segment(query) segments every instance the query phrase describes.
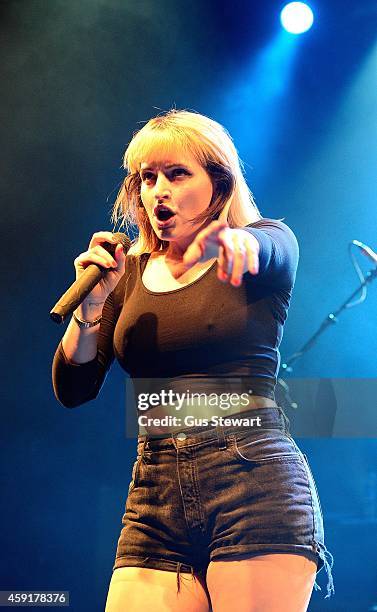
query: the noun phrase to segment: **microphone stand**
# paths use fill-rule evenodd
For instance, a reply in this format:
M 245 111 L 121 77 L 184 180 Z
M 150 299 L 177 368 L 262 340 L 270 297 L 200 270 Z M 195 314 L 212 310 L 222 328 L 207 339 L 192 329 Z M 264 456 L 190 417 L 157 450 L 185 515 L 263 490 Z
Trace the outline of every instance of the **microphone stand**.
M 375 280 L 377 276 L 377 266 L 368 272 L 360 284 L 337 310 L 333 313 L 328 314 L 318 329 L 300 349 L 292 354 L 281 366 L 282 370 L 290 374 L 294 371 L 292 365 L 312 347 L 321 335 L 329 326 L 338 322 L 338 318 L 342 311 L 346 309 L 353 298 L 369 283 Z M 294 401 L 293 403 L 289 393 L 289 387 L 285 380 L 278 377 L 277 381 L 281 388 L 282 388 L 283 394 L 289 406 L 297 410 L 298 406 Z

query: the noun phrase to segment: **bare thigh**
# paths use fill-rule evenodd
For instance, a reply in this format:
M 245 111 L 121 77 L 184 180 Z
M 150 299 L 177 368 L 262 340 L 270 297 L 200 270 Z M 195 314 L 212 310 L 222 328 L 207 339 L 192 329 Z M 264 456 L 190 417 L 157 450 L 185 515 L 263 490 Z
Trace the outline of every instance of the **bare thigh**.
M 180 589 L 177 594 L 177 577 L 175 572 L 147 568 L 131 567 L 124 567 L 114 570 L 110 583 L 107 599 L 105 612 L 146 612 L 152 610 L 156 612 L 209 612 L 210 607 L 205 588 L 198 577 L 194 578 L 190 573 L 180 573 Z
M 248 559 L 236 561 L 212 561 L 208 567 L 206 580 L 214 612 L 228 612 L 233 609 L 239 612 L 290 612 L 306 612 L 308 606 L 316 576 L 317 564 L 302 555 L 292 554 L 274 554 L 259 555 Z

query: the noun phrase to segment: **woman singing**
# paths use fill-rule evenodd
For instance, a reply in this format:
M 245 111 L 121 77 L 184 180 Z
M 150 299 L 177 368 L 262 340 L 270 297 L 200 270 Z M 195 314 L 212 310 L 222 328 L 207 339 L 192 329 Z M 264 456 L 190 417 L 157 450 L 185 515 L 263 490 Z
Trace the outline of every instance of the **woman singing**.
M 229 133 L 216 121 L 195 112 L 173 110 L 151 119 L 134 136 L 125 153 L 126 176 L 113 210 L 113 222 L 137 224 L 138 234 L 126 256 L 118 243 L 113 257 L 105 247 L 115 241 L 111 232 L 94 233 L 87 250 L 74 259 L 77 277 L 92 262 L 109 270 L 76 311 L 54 356 L 53 379 L 55 395 L 64 406 L 74 407 L 95 398 L 115 357 L 133 380 L 160 381 L 171 391 L 194 390 L 220 398 L 234 396 L 237 400 L 217 409 L 227 420 L 203 419 L 200 406 L 185 408 L 196 419 L 160 427 L 158 418 L 178 413 L 162 401 L 144 413 L 152 416 L 138 438 L 137 457 L 134 464 L 105 612 L 173 611 L 178 612 L 304 612 L 308 606 L 317 573 L 324 566 L 328 575 L 327 598 L 333 592 L 332 557 L 325 547 L 322 511 L 308 462 L 289 433 L 289 421 L 273 396 L 280 363 L 279 347 L 293 289 L 298 261 L 298 246 L 294 234 L 284 222 L 261 217 L 244 177 L 242 165 Z

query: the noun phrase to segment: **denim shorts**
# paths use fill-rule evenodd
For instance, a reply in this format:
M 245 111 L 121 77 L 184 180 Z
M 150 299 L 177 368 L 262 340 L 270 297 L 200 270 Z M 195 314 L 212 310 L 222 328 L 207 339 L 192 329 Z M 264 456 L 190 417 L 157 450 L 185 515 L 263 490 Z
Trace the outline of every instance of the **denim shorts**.
M 327 598 L 334 592 L 332 573 L 333 557 L 324 544 L 323 516 L 316 487 L 307 457 L 302 453 L 289 433 L 289 421 L 281 407 L 267 407 L 244 412 L 241 417 L 259 417 L 259 426 L 231 425 L 191 429 L 185 432 L 175 432 L 161 439 L 144 436 L 138 438 L 137 457 L 134 463 L 113 570 L 127 566 L 152 568 L 177 572 L 178 591 L 180 571 L 204 577 L 210 561 L 240 559 L 268 553 L 297 553 L 317 562 L 317 574 L 324 566 L 327 574 Z M 316 581 L 315 589 L 322 590 Z

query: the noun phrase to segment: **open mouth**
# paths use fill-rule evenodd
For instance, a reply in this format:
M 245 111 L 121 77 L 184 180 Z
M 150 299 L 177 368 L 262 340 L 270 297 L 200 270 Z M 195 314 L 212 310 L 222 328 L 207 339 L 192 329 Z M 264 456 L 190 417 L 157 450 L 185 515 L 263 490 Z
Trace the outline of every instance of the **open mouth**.
M 156 217 L 159 221 L 166 221 L 173 217 L 175 214 L 170 208 L 164 205 L 163 205 L 158 204 L 154 209 L 154 213 Z

